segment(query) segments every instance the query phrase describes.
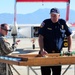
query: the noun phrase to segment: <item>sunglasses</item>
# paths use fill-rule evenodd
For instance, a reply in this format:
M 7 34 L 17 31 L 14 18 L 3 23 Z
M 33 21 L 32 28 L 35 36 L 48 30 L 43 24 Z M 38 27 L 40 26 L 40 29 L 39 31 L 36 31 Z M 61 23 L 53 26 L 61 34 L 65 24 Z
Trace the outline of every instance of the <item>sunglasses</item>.
M 10 29 L 8 30 L 2 27 L 0 28 L 6 31 L 12 31 Z

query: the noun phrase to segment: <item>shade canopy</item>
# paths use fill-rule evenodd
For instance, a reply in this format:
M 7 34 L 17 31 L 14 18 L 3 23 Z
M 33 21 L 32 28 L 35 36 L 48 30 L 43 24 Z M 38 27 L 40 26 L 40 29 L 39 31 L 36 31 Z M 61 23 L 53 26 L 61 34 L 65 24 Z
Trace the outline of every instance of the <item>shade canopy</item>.
M 67 2 L 67 6 L 66 17 L 66 21 L 70 20 L 69 19 L 69 14 L 70 4 L 70 0 L 16 0 L 16 2 Z M 16 10 L 16 4 L 15 6 L 15 12 Z
M 16 2 L 69 2 L 69 0 L 16 0 Z

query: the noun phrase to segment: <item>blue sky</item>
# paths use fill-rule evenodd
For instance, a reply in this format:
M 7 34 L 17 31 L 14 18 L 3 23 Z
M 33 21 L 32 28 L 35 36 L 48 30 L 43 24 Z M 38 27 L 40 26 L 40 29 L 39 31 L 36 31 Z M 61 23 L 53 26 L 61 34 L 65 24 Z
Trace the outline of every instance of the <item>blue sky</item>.
M 61 8 L 66 8 L 66 3 L 44 3 L 40 2 L 42 3 L 38 3 L 34 2 L 36 3 L 17 3 L 17 13 L 20 14 L 24 14 L 31 13 L 39 9 L 50 8 L 54 7 Z M 0 0 L 0 13 L 14 13 L 14 8 L 15 0 Z M 75 11 L 75 0 L 71 0 L 70 6 L 70 10 L 71 9 Z

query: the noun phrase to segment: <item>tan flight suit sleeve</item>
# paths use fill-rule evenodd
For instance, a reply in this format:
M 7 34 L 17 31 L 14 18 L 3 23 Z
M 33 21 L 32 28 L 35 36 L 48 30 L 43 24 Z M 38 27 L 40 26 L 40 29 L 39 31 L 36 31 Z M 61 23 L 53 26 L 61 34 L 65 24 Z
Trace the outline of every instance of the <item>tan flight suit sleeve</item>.
M 7 42 L 3 39 L 5 38 L 0 38 L 0 51 L 1 55 L 6 55 L 14 51 L 11 45 L 10 47 L 10 43 Z

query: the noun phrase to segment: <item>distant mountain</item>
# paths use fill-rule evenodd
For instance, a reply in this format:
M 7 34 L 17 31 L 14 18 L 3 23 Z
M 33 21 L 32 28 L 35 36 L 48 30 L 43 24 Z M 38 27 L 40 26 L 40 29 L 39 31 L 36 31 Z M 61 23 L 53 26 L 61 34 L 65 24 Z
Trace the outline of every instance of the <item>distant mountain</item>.
M 46 19 L 50 17 L 49 13 L 50 11 L 51 10 L 46 8 L 44 9 L 40 9 L 32 13 L 24 14 L 17 14 L 17 23 L 20 24 L 37 24 L 41 23 L 44 19 Z M 1 14 L 0 15 L 0 25 L 1 23 L 5 23 L 12 24 L 14 21 L 14 14 L 7 13 L 3 13 Z M 70 22 L 72 23 L 75 22 L 75 17 L 74 14 L 75 16 L 75 11 L 74 10 L 70 10 L 69 21 Z M 66 18 L 66 9 L 59 9 L 60 11 L 60 17 L 64 19 Z

